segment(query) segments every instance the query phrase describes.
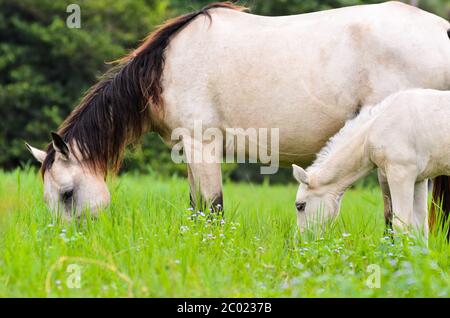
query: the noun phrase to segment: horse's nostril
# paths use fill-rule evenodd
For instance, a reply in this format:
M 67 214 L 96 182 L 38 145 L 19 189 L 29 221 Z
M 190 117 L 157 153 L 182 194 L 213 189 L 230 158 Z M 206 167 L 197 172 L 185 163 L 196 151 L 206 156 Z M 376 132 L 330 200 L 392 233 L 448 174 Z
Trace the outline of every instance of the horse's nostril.
M 296 202 L 296 207 L 297 211 L 302 212 L 304 211 L 306 206 L 306 202 L 298 202 L 297 204 Z
M 66 202 L 72 199 L 73 195 L 73 190 L 71 191 L 67 191 L 62 194 L 62 201 L 65 202 Z

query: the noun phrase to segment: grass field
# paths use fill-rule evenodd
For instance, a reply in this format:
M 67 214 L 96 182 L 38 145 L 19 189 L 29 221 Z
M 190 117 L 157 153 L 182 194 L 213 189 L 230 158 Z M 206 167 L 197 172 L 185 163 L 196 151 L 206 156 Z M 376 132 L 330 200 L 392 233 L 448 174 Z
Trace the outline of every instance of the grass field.
M 450 297 L 450 248 L 442 235 L 431 236 L 427 247 L 422 239 L 403 234 L 397 236 L 395 244 L 383 234 L 382 202 L 378 189 L 363 189 L 351 190 L 345 195 L 341 215 L 336 225 L 321 237 L 300 237 L 296 230 L 294 203 L 296 187 L 241 184 L 225 184 L 224 190 L 226 215 L 223 225 L 217 220 L 209 222 L 201 216 L 193 219 L 188 209 L 188 186 L 186 180 L 177 178 L 161 180 L 153 177 L 127 175 L 110 181 L 113 204 L 94 221 L 65 224 L 52 218 L 44 206 L 40 177 L 34 172 L 16 171 L 12 173 L 0 173 L 0 296 L 19 297 L 177 297 L 433 297 Z

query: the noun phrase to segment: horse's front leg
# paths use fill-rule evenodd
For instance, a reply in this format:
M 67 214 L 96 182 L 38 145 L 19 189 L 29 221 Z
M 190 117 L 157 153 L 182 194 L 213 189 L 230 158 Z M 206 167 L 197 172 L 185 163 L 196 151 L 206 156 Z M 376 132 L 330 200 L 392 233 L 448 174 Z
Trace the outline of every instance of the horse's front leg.
M 392 207 L 392 202 L 391 195 L 387 179 L 385 172 L 381 169 L 379 168 L 377 171 L 378 179 L 380 186 L 382 194 L 384 205 L 385 228 L 386 233 L 390 231 L 388 230 L 392 230 L 392 220 L 393 216 Z
M 190 201 L 192 207 L 201 210 L 205 209 L 206 207 L 210 207 L 212 211 L 223 211 L 222 183 L 221 168 L 220 163 L 206 163 L 202 164 L 196 163 L 190 163 L 188 166 L 188 177 L 190 185 Z
M 422 181 L 415 184 L 414 191 L 414 196 L 413 219 L 413 225 L 416 229 L 425 231 L 424 232 L 425 237 L 428 237 L 428 179 Z
M 386 175 L 391 195 L 392 200 L 393 222 L 394 230 L 408 230 L 412 224 L 413 208 L 416 173 L 415 167 L 407 167 L 400 165 L 391 165 L 386 170 Z
M 188 159 L 188 177 L 190 185 L 190 198 L 191 206 L 196 209 L 201 210 L 208 208 L 215 212 L 219 212 L 223 211 L 222 183 L 221 164 L 222 154 L 221 143 L 212 144 L 212 142 L 195 141 L 189 137 L 183 139 L 184 148 Z

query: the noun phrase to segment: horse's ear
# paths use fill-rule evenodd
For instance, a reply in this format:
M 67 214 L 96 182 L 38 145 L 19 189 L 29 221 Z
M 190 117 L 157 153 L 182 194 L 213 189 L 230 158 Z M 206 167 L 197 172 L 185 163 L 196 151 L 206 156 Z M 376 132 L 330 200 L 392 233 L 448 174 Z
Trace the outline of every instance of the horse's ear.
M 54 148 L 56 152 L 60 153 L 63 157 L 63 158 L 67 160 L 69 158 L 70 152 L 68 145 L 65 143 L 61 136 L 54 132 L 51 132 L 53 147 Z
M 37 160 L 41 163 L 44 161 L 47 155 L 45 151 L 41 150 L 38 149 L 33 147 L 27 143 L 25 143 L 25 144 L 27 148 L 36 160 Z
M 293 175 L 296 180 L 300 183 L 305 183 L 303 184 L 309 185 L 309 178 L 307 172 L 302 168 L 294 164 L 292 165 L 293 171 Z

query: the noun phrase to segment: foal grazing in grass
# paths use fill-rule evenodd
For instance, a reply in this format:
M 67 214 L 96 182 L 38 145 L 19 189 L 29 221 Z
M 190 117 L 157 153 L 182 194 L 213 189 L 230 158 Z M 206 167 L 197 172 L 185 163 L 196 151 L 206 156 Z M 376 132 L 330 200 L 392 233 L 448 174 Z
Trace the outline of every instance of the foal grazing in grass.
M 427 210 L 427 179 L 442 175 L 450 175 L 450 92 L 416 89 L 394 94 L 375 107 L 365 110 L 358 116 L 346 124 L 329 142 L 320 152 L 317 159 L 306 171 L 293 164 L 293 175 L 300 184 L 296 200 L 299 227 L 303 228 L 310 222 L 317 223 L 327 218 L 336 216 L 339 210 L 341 196 L 350 185 L 377 167 L 386 176 L 392 200 L 393 224 L 396 229 L 416 228 L 428 233 Z

